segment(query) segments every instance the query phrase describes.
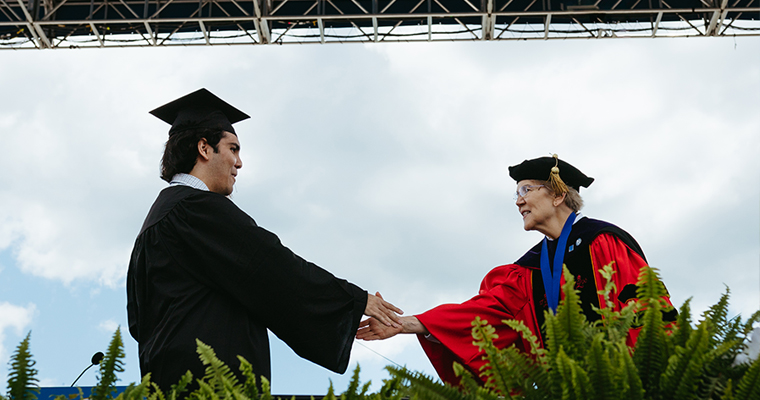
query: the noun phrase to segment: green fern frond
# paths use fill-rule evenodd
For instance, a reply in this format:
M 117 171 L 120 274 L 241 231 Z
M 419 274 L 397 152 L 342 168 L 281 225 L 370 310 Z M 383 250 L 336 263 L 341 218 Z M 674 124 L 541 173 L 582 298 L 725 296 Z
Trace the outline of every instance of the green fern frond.
M 687 399 L 692 397 L 696 391 L 701 375 L 706 363 L 706 354 L 709 348 L 710 342 L 709 326 L 710 322 L 707 320 L 701 322 L 687 343 L 686 347 L 677 347 L 674 355 L 670 357 L 667 368 L 662 376 L 660 388 L 661 389 L 660 396 L 666 399 Z
M 750 367 L 741 379 L 737 382 L 735 398 L 737 400 L 753 400 L 760 399 L 760 358 L 755 360 L 754 360 Z
M 562 378 L 551 383 L 555 386 L 555 391 L 560 392 L 560 397 L 553 397 L 569 400 L 585 400 L 594 396 L 590 392 L 591 386 L 588 380 L 588 376 L 582 368 L 564 350 L 561 346 L 559 349 L 552 369 L 557 371 L 558 376 Z
M 477 346 L 480 351 L 485 353 L 484 357 L 486 362 L 480 369 L 480 376 L 485 383 L 486 387 L 498 393 L 505 394 L 509 393 L 510 389 L 510 381 L 515 373 L 510 364 L 504 360 L 504 354 L 495 347 L 493 340 L 499 336 L 495 333 L 495 328 L 486 321 L 476 316 L 472 323 L 472 329 L 473 345 Z
M 381 389 L 370 399 L 375 400 L 400 400 L 405 397 L 409 398 L 408 397 L 408 388 L 402 384 L 402 379 L 396 377 L 384 380 Z
M 621 311 L 615 311 L 613 297 L 617 289 L 613 279 L 613 275 L 618 272 L 612 269 L 613 261 L 598 270 L 600 274 L 606 283 L 602 290 L 597 292 L 604 299 L 606 306 L 599 308 L 591 304 L 591 309 L 602 317 L 592 325 L 596 328 L 601 328 L 610 342 L 617 342 L 627 340 L 629 330 L 633 326 L 639 306 L 637 302 L 632 302 L 623 307 Z
M 474 376 L 470 371 L 465 368 L 458 362 L 454 362 L 452 367 L 456 376 L 460 378 L 459 389 L 462 393 L 468 394 L 472 393 L 476 393 L 481 386 L 481 383 Z M 492 391 L 490 388 L 487 390 Z
M 730 289 L 726 286 L 726 291 L 721 297 L 718 302 L 705 311 L 702 316 L 704 320 L 710 320 L 711 333 L 710 338 L 711 344 L 714 344 L 724 338 L 728 329 L 728 306 L 730 294 Z
M 693 330 L 691 323 L 691 311 L 690 304 L 692 299 L 690 296 L 679 309 L 679 313 L 676 325 L 674 328 L 672 336 L 672 342 L 674 346 L 678 346 L 685 347 Z
M 365 395 L 369 387 L 369 382 L 362 387 L 361 391 L 358 390 L 360 385 L 360 381 L 359 377 L 360 371 L 360 366 L 357 364 L 356 368 L 355 368 L 347 390 L 340 396 L 342 400 L 361 400 Z
M 38 379 L 36 378 L 37 370 L 33 367 L 37 362 L 33 360 L 29 350 L 29 346 L 31 331 L 26 336 L 17 347 L 13 354 L 9 363 L 10 368 L 8 374 L 8 394 L 9 400 L 34 400 L 37 398 L 36 393 L 39 393 Z
M 123 360 L 125 356 L 123 343 L 120 328 L 119 326 L 114 334 L 102 361 L 100 362 L 99 369 L 100 376 L 97 384 L 92 388 L 91 400 L 101 400 L 112 399 L 116 388 L 116 383 L 118 379 L 115 373 L 124 371 L 124 365 Z
M 667 291 L 662 283 L 657 269 L 649 266 L 643 266 L 640 272 L 638 281 L 637 296 L 639 300 L 644 302 L 643 306 L 647 306 L 651 302 L 656 302 L 662 305 L 662 298 L 667 295 Z
M 458 389 L 463 395 L 480 400 L 502 400 L 505 398 L 515 398 L 509 394 L 503 395 L 488 388 L 481 386 L 469 370 L 465 369 L 461 364 L 454 362 L 453 368 L 456 375 L 461 379 L 460 384 Z
M 629 347 L 624 343 L 618 343 L 614 345 L 618 348 L 616 352 L 618 365 L 620 388 L 620 394 L 617 398 L 628 400 L 639 400 L 643 399 L 644 393 L 644 389 L 637 369 L 633 361 Z
M 420 400 L 476 400 L 476 395 L 472 394 L 464 394 L 452 386 L 435 381 L 431 378 L 421 373 L 409 371 L 405 368 L 396 368 L 392 366 L 387 366 L 386 369 L 392 376 L 401 378 L 401 379 L 410 383 L 409 390 L 413 397 Z
M 203 379 L 196 381 L 200 387 L 190 394 L 190 398 L 194 400 L 220 400 L 220 396 L 219 396 L 211 383 L 207 382 Z
M 735 398 L 733 395 L 733 383 L 731 379 L 728 379 L 725 390 L 721 398 L 721 400 L 735 400 Z
M 133 383 L 127 386 L 125 390 L 116 397 L 116 400 L 142 400 L 148 398 L 151 385 L 150 378 L 150 373 L 149 373 L 142 377 L 140 384 L 136 385 Z
M 237 357 L 240 362 L 240 366 L 239 368 L 243 377 L 245 380 L 243 383 L 243 392 L 248 398 L 252 399 L 256 399 L 259 397 L 259 393 L 257 385 L 257 377 L 253 372 L 253 368 L 251 364 L 242 356 Z
M 755 323 L 760 322 L 760 309 L 751 315 L 750 318 L 746 321 L 745 322 L 743 326 L 743 335 L 746 336 L 753 330 L 753 327 Z
M 558 306 L 556 316 L 552 316 L 559 325 L 555 327 L 555 335 L 558 328 L 564 333 L 557 338 L 569 356 L 575 359 L 579 359 L 584 356 L 590 344 L 589 325 L 583 312 L 581 306 L 580 292 L 575 289 L 575 281 L 573 275 L 568 271 L 566 267 L 563 267 L 563 272 L 565 279 L 565 284 L 561 287 L 565 297 Z
M 261 390 L 259 398 L 259 400 L 271 400 L 274 398 L 271 394 L 271 388 L 269 380 L 265 377 L 261 376 L 260 378 L 261 384 Z
M 597 334 L 594 339 L 585 358 L 585 362 L 588 372 L 588 379 L 595 392 L 595 398 L 600 399 L 613 399 L 616 393 L 616 382 L 614 374 L 615 370 L 611 362 L 609 354 L 603 347 L 602 341 L 603 339 L 603 334 Z
M 193 380 L 192 372 L 188 370 L 181 377 L 177 384 L 171 385 L 169 393 L 169 400 L 177 400 L 183 398 L 183 393 L 187 391 L 187 388 Z
M 519 333 L 522 338 L 530 344 L 530 354 L 533 354 L 540 363 L 545 364 L 546 362 L 546 350 L 541 347 L 538 338 L 524 322 L 520 320 L 503 320 L 502 323 L 503 323 Z
M 599 273 L 606 282 L 604 287 L 600 290 L 597 293 L 603 297 L 605 301 L 607 309 L 611 309 L 614 307 L 614 303 L 612 300 L 612 296 L 616 291 L 616 285 L 612 278 L 615 273 L 618 273 L 611 267 L 616 261 L 613 261 L 599 269 Z
M 479 351 L 484 351 L 488 347 L 493 347 L 493 340 L 499 337 L 495 332 L 495 328 L 489 324 L 487 320 L 483 320 L 477 315 L 471 324 L 473 326 L 472 330 L 473 344 L 478 347 Z
M 148 400 L 166 400 L 166 398 L 163 392 L 158 386 L 158 385 L 152 382 L 150 384 L 153 393 L 147 397 Z
M 322 399 L 325 400 L 337 400 L 335 393 L 334 386 L 332 382 L 332 380 L 330 380 L 329 383 L 328 392 L 324 398 Z
M 196 338 L 197 352 L 202 363 L 206 365 L 205 374 L 203 381 L 208 382 L 211 386 L 213 391 L 217 393 L 223 393 L 227 390 L 232 390 L 232 388 L 239 385 L 238 379 L 227 365 L 218 358 L 212 348 Z
M 549 374 L 548 376 L 549 361 L 547 357 L 547 351 L 539 346 L 538 339 L 533 333 L 522 321 L 512 320 L 504 320 L 503 322 L 510 327 L 515 330 L 526 340 L 530 343 L 531 347 L 530 353 L 535 355 L 535 359 L 520 351 L 513 347 L 512 350 L 504 349 L 504 357 L 516 372 L 514 377 L 517 387 L 521 389 L 529 399 L 533 392 L 546 390 L 548 386 Z
M 660 379 L 668 364 L 669 352 L 669 337 L 665 334 L 661 311 L 662 307 L 660 300 L 665 291 L 664 287 L 660 282 L 656 270 L 645 265 L 640 272 L 637 292 L 640 304 L 644 307 L 644 314 L 640 321 L 642 327 L 638 337 L 633 358 L 634 363 L 639 372 L 642 384 L 647 395 L 652 398 L 660 386 Z

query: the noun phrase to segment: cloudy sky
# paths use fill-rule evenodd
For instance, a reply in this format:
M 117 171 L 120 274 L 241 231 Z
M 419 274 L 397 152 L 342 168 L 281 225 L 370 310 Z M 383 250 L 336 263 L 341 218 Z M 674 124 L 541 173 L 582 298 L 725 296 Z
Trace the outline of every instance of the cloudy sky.
M 164 184 L 158 177 L 158 166 L 168 126 L 146 113 L 154 107 L 204 86 L 254 117 L 236 125 L 241 140 L 243 164 L 233 200 L 298 254 L 371 291 L 377 291 L 412 315 L 444 302 L 461 302 L 476 293 L 481 278 L 494 266 L 512 262 L 540 239 L 540 233 L 524 231 L 512 197 L 515 188 L 506 168 L 529 158 L 557 153 L 597 180 L 583 195 L 586 215 L 610 221 L 629 231 L 643 247 L 651 264 L 660 269 L 676 305 L 693 296 L 694 313 L 701 313 L 730 286 L 732 314 L 751 315 L 760 303 L 760 38 L 736 38 L 465 43 L 15 51 L 0 51 L 0 130 L 4 153 L 0 160 L 0 354 L 0 379 L 5 383 L 9 356 L 28 331 L 43 386 L 68 386 L 89 363 L 92 353 L 104 351 L 116 327 L 122 326 L 127 355 L 121 385 L 138 380 L 137 346 L 126 330 L 125 274 L 131 247 L 149 207 Z M 272 346 L 274 394 L 325 394 L 330 379 L 341 392 L 349 379 L 304 361 L 275 339 Z M 351 368 L 359 362 L 363 381 L 381 382 L 390 361 L 434 374 L 414 336 L 354 345 Z M 90 370 L 78 383 L 92 386 L 98 374 Z

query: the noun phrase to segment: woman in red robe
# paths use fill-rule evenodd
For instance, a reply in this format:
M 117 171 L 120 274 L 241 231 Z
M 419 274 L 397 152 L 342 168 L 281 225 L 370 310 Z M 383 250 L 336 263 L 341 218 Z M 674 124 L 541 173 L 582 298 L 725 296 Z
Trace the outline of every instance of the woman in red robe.
M 416 316 L 401 317 L 402 327 L 388 327 L 370 318 L 362 322 L 356 338 L 367 340 L 385 339 L 400 333 L 412 333 L 417 334 L 422 347 L 442 380 L 447 383 L 459 384 L 451 365 L 456 361 L 478 376 L 479 369 L 484 363 L 483 354 L 472 343 L 472 322 L 477 316 L 494 326 L 498 337 L 494 343 L 499 349 L 515 345 L 523 350 L 530 347 L 518 333 L 500 322 L 506 319 L 522 320 L 543 343 L 544 310 L 556 310 L 561 294 L 559 288 L 564 282 L 561 271 L 563 263 L 573 275 L 582 300 L 582 308 L 588 320 L 592 321 L 601 318 L 592 308 L 606 306 L 606 302 L 598 293 L 607 283 L 598 270 L 611 263 L 615 272 L 612 276 L 616 289 L 612 296 L 614 310 L 619 311 L 630 301 L 635 300 L 639 272 L 647 263 L 643 252 L 631 235 L 612 224 L 586 217 L 579 212 L 584 204 L 579 194 L 580 187 L 587 187 L 595 180 L 556 156 L 525 161 L 509 168 L 510 176 L 518 183 L 515 198 L 526 231 L 535 230 L 544 234 L 545 238 L 514 263 L 496 267 L 483 278 L 478 295 L 460 304 L 444 304 Z M 628 337 L 629 346 L 635 345 L 639 329 L 632 328 Z M 665 320 L 675 321 L 675 309 L 665 316 Z

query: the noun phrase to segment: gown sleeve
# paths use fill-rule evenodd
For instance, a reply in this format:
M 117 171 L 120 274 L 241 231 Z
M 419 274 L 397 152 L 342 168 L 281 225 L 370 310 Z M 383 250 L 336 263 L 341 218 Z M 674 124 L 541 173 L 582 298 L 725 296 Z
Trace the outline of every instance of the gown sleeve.
M 505 265 L 493 269 L 482 281 L 479 294 L 460 304 L 444 304 L 416 316 L 429 332 L 431 336 L 417 335 L 425 352 L 442 380 L 456 386 L 459 382 L 452 368 L 453 361 L 460 363 L 478 378 L 480 368 L 485 364 L 483 355 L 473 343 L 472 332 L 472 321 L 478 316 L 493 326 L 498 336 L 494 344 L 500 348 L 506 348 L 513 344 L 522 349 L 528 348 L 527 342 L 523 342 L 519 334 L 500 321 L 507 319 L 521 319 L 534 333 L 538 332 L 533 311 L 533 304 L 530 289 L 531 270 L 515 265 Z
M 605 286 L 606 282 L 599 272 L 600 269 L 614 261 L 613 268 L 616 272 L 612 277 L 616 290 L 612 295 L 613 306 L 615 311 L 619 311 L 629 303 L 637 299 L 636 289 L 640 271 L 643 266 L 648 265 L 642 256 L 633 250 L 614 234 L 604 233 L 595 238 L 590 246 L 590 251 L 597 284 L 597 288 L 601 289 Z M 634 346 L 640 331 L 640 327 L 634 327 L 629 332 L 627 344 L 630 348 Z M 599 294 L 599 304 L 606 304 L 605 298 Z M 673 306 L 668 296 L 663 299 L 668 305 Z M 670 321 L 674 320 L 667 312 L 663 317 Z
M 347 368 L 353 339 L 367 302 L 367 292 L 300 257 L 282 244 L 276 235 L 256 225 L 255 221 L 225 197 L 210 192 L 184 199 L 165 220 L 164 233 L 170 253 L 188 273 L 218 292 L 226 293 L 245 308 L 250 318 L 260 321 L 300 356 L 336 372 L 343 373 Z

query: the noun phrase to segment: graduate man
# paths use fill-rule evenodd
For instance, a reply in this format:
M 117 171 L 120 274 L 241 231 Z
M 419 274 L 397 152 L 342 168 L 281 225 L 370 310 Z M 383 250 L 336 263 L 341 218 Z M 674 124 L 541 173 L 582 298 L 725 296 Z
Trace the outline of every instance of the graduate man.
M 162 191 L 150 209 L 134 245 L 127 276 L 127 307 L 130 333 L 139 344 L 140 369 L 143 375 L 150 373 L 153 381 L 166 391 L 189 369 L 197 380 L 205 373 L 196 351 L 196 338 L 214 348 L 218 357 L 238 373 L 239 354 L 252 364 L 254 373 L 271 379 L 267 329 L 271 330 L 300 356 L 335 372 L 342 373 L 347 369 L 351 346 L 362 315 L 371 316 L 390 326 L 397 326 L 399 309 L 387 302 L 303 259 L 284 246 L 276 235 L 262 228 L 227 197 L 232 192 L 238 170 L 242 167 L 240 142 L 232 125 L 248 116 L 203 88 L 154 110 L 150 113 L 171 125 L 162 162 L 161 177 L 171 185 Z

